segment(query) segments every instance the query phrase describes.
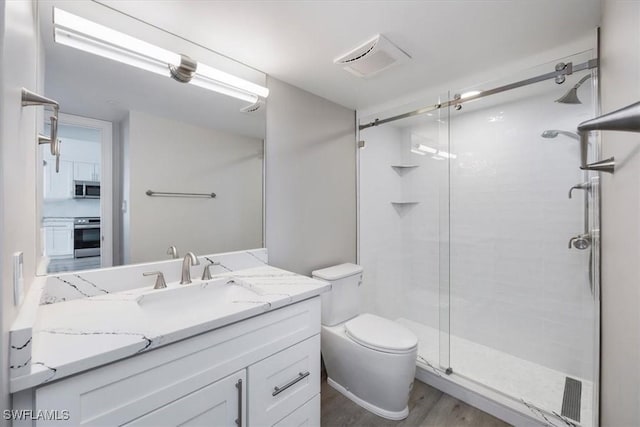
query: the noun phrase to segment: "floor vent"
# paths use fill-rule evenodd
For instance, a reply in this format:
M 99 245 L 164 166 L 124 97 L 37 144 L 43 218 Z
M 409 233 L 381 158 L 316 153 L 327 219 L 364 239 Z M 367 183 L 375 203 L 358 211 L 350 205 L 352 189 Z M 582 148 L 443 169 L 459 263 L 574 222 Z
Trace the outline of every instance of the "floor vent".
M 582 385 L 581 381 L 576 380 L 572 378 L 566 377 L 562 404 L 561 415 L 579 422 L 580 421 L 581 399 Z

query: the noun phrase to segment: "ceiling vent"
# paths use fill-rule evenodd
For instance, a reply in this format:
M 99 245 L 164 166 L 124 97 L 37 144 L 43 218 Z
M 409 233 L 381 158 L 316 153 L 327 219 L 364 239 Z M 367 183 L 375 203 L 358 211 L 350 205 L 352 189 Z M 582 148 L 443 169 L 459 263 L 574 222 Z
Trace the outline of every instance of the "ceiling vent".
M 373 38 L 365 43 L 346 54 L 334 60 L 334 63 L 342 66 L 347 71 L 359 77 L 365 78 L 369 78 L 394 65 L 408 61 L 411 57 L 382 35 L 378 34 Z
M 256 112 L 261 109 L 265 106 L 265 102 L 261 99 L 260 99 L 256 102 L 246 107 L 240 109 L 241 112 L 246 113 L 252 113 Z

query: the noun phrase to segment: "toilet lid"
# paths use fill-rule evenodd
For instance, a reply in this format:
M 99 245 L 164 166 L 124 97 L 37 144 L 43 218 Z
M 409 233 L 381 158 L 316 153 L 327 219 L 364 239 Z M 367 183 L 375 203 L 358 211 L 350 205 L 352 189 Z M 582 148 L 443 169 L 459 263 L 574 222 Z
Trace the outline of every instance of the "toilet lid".
M 395 353 L 405 353 L 411 350 L 417 346 L 417 337 L 407 328 L 397 323 L 375 315 L 369 314 L 363 314 L 345 323 L 346 334 L 352 339 L 362 345 L 379 351 Z

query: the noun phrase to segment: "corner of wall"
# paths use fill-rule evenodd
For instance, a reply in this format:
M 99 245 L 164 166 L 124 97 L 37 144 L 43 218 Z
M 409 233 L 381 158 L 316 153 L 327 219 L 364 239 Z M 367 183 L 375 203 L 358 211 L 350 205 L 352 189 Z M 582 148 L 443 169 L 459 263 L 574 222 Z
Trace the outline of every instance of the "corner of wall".
M 273 78 L 269 76 L 267 84 L 270 90 L 266 118 L 267 126 L 265 153 L 267 168 L 265 172 L 266 220 L 266 238 L 265 245 L 269 251 L 270 264 L 302 274 L 308 275 L 315 269 L 345 262 L 356 262 L 356 136 L 354 111 Z
M 34 2 L 2 2 L 0 8 L 1 52 L 0 71 L 2 96 L 0 106 L 0 170 L 2 174 L 0 181 L 0 254 L 1 305 L 2 349 L 8 348 L 8 331 L 18 311 L 13 302 L 12 267 L 12 254 L 21 250 L 24 254 L 25 294 L 35 275 L 36 249 L 36 142 L 36 108 L 22 109 L 20 101 L 22 87 L 38 90 L 37 60 L 39 55 L 37 21 Z M 10 407 L 10 396 L 8 390 L 8 353 L 4 351 L 0 355 L 2 374 L 0 402 L 3 409 Z M 7 422 L 3 419 L 0 424 Z
M 602 132 L 602 158 L 615 156 L 617 167 L 614 175 L 602 174 L 602 234 L 601 347 L 601 383 L 600 420 L 602 426 L 621 426 L 640 425 L 640 408 L 638 400 L 640 392 L 640 314 L 638 307 L 640 300 L 640 267 L 636 259 L 640 251 L 640 167 L 639 134 L 616 132 Z M 640 100 L 640 1 L 603 0 L 602 5 L 601 49 L 601 76 L 602 112 L 607 113 Z

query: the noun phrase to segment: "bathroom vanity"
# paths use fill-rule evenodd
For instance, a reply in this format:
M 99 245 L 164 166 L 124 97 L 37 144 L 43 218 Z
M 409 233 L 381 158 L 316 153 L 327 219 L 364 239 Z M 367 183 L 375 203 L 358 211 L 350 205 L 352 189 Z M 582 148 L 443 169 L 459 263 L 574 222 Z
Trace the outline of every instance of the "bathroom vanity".
M 248 258 L 248 252 L 209 256 L 222 264 L 226 272 L 213 271 L 211 280 L 176 286 L 169 278 L 167 289 L 133 288 L 111 292 L 104 277 L 100 283 L 87 272 L 71 277 L 49 276 L 41 288 L 40 299 L 30 341 L 20 344 L 17 340 L 26 338 L 15 328 L 12 338 L 13 361 L 28 356 L 28 370 L 18 364 L 19 374 L 10 378 L 15 410 L 32 411 L 33 418 L 13 423 L 18 426 L 73 425 L 226 425 L 231 426 L 320 425 L 320 294 L 328 289 L 328 284 L 263 264 L 247 268 L 232 269 L 233 259 Z M 61 297 L 53 283 L 68 281 L 68 290 L 89 292 L 78 285 L 81 279 L 106 292 L 83 298 Z M 103 278 L 105 274 L 137 274 L 131 271 L 151 265 L 99 270 Z M 177 261 L 167 261 L 163 267 L 168 273 Z M 49 292 L 58 293 L 59 301 L 48 305 L 54 296 Z

